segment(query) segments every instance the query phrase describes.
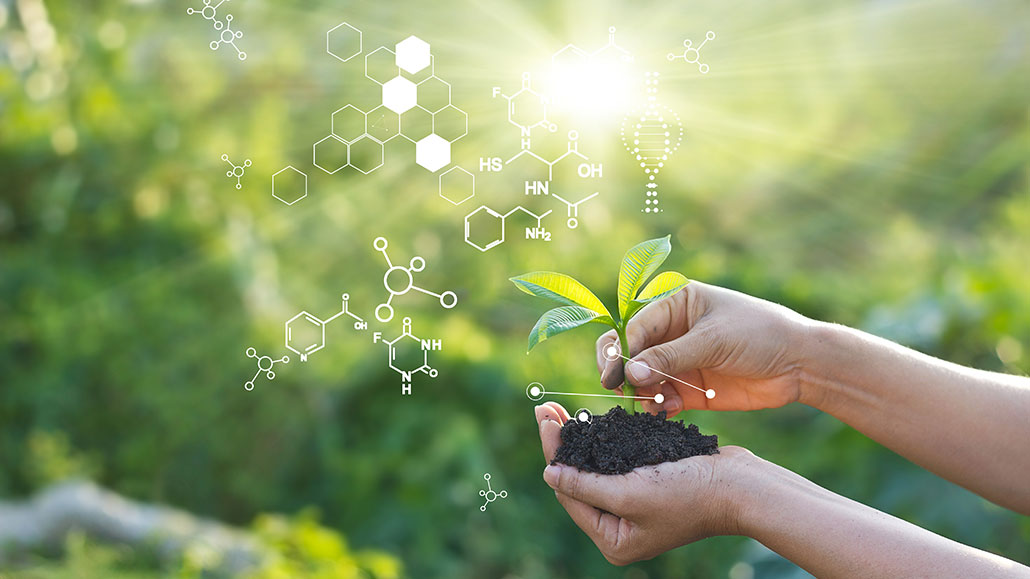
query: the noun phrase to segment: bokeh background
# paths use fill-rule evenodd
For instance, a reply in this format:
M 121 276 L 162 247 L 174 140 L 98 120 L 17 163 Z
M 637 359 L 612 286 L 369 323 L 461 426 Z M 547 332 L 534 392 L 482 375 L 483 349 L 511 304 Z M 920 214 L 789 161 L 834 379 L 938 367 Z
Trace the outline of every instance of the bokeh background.
M 184 2 L 0 0 L 0 497 L 17 503 L 66 478 L 84 478 L 136 501 L 169 505 L 253 533 L 271 556 L 248 572 L 254 576 L 495 577 L 796 577 L 804 573 L 749 539 L 713 538 L 625 568 L 611 567 L 566 516 L 540 477 L 542 463 L 527 383 L 588 393 L 598 389 L 591 331 L 564 334 L 526 356 L 525 337 L 544 304 L 517 292 L 506 278 L 538 268 L 576 275 L 611 304 L 622 252 L 643 239 L 672 233 L 670 266 L 689 276 L 780 302 L 813 317 L 855 326 L 949 360 L 991 370 L 1025 374 L 1030 368 L 1030 193 L 1028 186 L 1028 4 L 1015 1 L 635 2 L 558 1 L 227 2 L 248 58 L 240 62 L 230 47 L 208 48 L 217 33 Z M 613 24 L 619 44 L 634 53 L 633 70 L 661 72 L 660 100 L 683 118 L 685 141 L 660 174 L 664 214 L 641 214 L 643 174 L 621 147 L 617 116 L 600 116 L 582 130 L 581 149 L 606 168 L 603 179 L 588 182 L 560 172 L 551 189 L 571 200 L 601 192 L 581 207 L 579 228 L 567 229 L 562 203 L 522 193 L 528 167 L 479 174 L 478 158 L 514 155 L 520 139 L 491 90 L 517 91 L 523 71 L 545 71 L 552 53 L 571 42 L 591 51 L 603 45 Z M 751 413 L 691 413 L 683 418 L 842 494 L 976 547 L 1030 563 L 1030 522 L 920 470 L 831 417 L 799 406 Z M 431 43 L 437 75 L 452 84 L 452 101 L 469 113 L 469 135 L 454 145 L 454 162 L 476 173 L 476 198 L 456 207 L 437 196 L 437 176 L 414 164 L 414 146 L 398 139 L 387 145 L 385 166 L 368 176 L 346 169 L 330 177 L 311 165 L 311 145 L 329 133 L 331 112 L 349 103 L 371 109 L 378 88 L 362 76 L 361 58 L 344 64 L 325 53 L 325 32 L 344 20 L 363 30 L 364 52 L 415 35 Z M 0 575 L 15 577 L 220 576 L 219 554 L 192 547 L 176 558 L 74 531 L 56 545 L 6 550 Z M 443 339 L 444 349 L 430 357 L 439 377 L 415 376 L 412 395 L 403 397 L 382 345 L 343 322 L 327 326 L 325 350 L 275 367 L 276 379 L 242 389 L 256 368 L 243 350 L 281 356 L 284 322 L 302 309 L 327 319 L 346 291 L 354 311 L 390 338 L 411 315 L 416 335 Z M 423 288 L 457 291 L 460 303 L 452 311 L 415 292 L 393 299 L 398 314 L 389 325 L 374 322 L 373 307 L 385 299 L 383 261 L 371 244 L 384 235 L 395 263 L 424 256 Z M 526 222 L 510 219 L 506 242 L 484 253 L 464 243 L 464 216 L 483 203 L 502 213 L 519 204 L 549 215 L 550 243 L 523 239 Z M 270 197 L 270 175 L 290 163 L 308 174 L 310 196 L 289 208 Z M 665 58 L 688 37 L 699 41 L 709 29 L 718 35 L 701 51 L 710 73 Z M 509 496 L 479 511 L 483 472 Z M 220 155 L 253 161 L 236 191 Z M 607 403 L 558 398 L 565 405 L 605 411 Z

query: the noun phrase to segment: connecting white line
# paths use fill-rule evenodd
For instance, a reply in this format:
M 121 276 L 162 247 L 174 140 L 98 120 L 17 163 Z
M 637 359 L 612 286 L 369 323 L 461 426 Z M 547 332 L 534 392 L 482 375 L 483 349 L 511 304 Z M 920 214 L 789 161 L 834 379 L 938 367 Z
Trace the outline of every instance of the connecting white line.
M 630 398 L 638 400 L 655 400 L 656 396 L 635 396 L 629 397 L 616 394 L 600 394 L 580 393 L 564 392 L 544 391 L 543 394 L 563 395 L 570 396 L 606 397 L 619 398 Z
M 591 397 L 598 397 L 621 398 L 619 399 L 629 398 L 637 400 L 650 400 L 662 405 L 665 399 L 664 394 L 660 393 L 653 396 L 624 396 L 617 394 L 607 394 L 585 393 L 547 391 L 540 382 L 533 382 L 528 385 L 526 391 L 527 397 L 535 401 L 542 399 L 547 394 L 556 395 Z
M 656 369 L 648 366 L 642 362 L 632 360 L 621 353 L 618 347 L 614 343 L 606 346 L 603 353 L 606 360 L 611 361 L 621 358 L 627 361 L 640 365 L 665 377 L 704 393 L 708 399 L 713 399 L 717 393 L 712 389 L 704 389 L 689 383 L 685 381 Z

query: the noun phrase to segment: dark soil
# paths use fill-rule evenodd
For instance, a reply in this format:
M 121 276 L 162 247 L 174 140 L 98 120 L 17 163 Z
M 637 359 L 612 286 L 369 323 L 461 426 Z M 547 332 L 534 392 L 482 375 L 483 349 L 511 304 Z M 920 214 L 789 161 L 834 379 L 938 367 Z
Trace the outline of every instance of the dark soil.
M 699 455 L 718 454 L 718 437 L 714 435 L 702 435 L 696 425 L 684 426 L 682 422 L 666 420 L 665 411 L 655 415 L 644 413 L 628 414 L 623 408 L 618 406 L 611 409 L 603 416 L 594 416 L 591 422 L 580 422 L 574 418 L 565 423 L 561 431 L 562 444 L 558 449 L 552 464 L 559 463 L 590 472 L 605 474 L 623 474 L 637 467 L 677 461 L 681 459 Z

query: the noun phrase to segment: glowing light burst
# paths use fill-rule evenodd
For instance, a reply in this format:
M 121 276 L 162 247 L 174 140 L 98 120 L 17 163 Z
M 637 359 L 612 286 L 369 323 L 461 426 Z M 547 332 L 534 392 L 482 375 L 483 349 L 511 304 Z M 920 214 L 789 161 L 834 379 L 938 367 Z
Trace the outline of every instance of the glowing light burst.
M 631 69 L 633 55 L 615 41 L 615 27 L 610 27 L 608 42 L 594 52 L 588 52 L 571 43 L 552 55 L 551 69 L 548 81 L 548 93 L 555 111 L 568 117 L 596 122 L 616 118 L 631 106 L 635 78 Z

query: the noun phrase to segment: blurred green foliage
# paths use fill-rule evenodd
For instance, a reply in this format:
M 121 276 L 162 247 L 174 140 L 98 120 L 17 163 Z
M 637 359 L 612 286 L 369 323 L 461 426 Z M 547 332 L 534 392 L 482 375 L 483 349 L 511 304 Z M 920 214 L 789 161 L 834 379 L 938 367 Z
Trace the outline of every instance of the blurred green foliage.
M 410 577 L 501 577 L 797 576 L 798 570 L 743 538 L 715 538 L 627 568 L 611 568 L 561 510 L 539 475 L 543 465 L 525 385 L 532 381 L 587 392 L 597 388 L 592 335 L 571 335 L 527 357 L 523 341 L 539 305 L 510 288 L 509 276 L 537 269 L 567 271 L 591 287 L 607 287 L 627 246 L 671 232 L 674 249 L 668 266 L 696 278 L 783 303 L 807 315 L 857 326 L 958 363 L 1022 374 L 1030 370 L 1030 195 L 1028 184 L 1027 3 L 1016 1 L 696 3 L 549 1 L 282 3 L 242 0 L 227 4 L 249 58 L 241 63 L 229 47 L 211 51 L 212 26 L 177 3 L 0 0 L 0 465 L 0 496 L 23 496 L 61 473 L 88 472 L 102 484 L 138 500 L 160 501 L 280 538 L 283 565 L 268 576 L 334 574 L 346 560 L 385 578 L 403 572 L 391 559 L 360 559 L 366 549 L 395 554 Z M 581 150 L 606 164 L 604 181 L 554 180 L 553 190 L 570 199 L 599 189 L 601 196 L 582 206 L 577 230 L 564 228 L 564 205 L 522 195 L 530 166 L 477 176 L 476 198 L 457 208 L 437 197 L 437 177 L 413 164 L 414 147 L 396 139 L 387 146 L 385 167 L 368 176 L 345 171 L 329 176 L 311 166 L 311 144 L 329 134 L 330 113 L 349 102 L 370 109 L 378 94 L 356 60 L 344 64 L 324 53 L 325 31 L 345 19 L 363 30 L 365 51 L 415 34 L 432 43 L 437 74 L 452 84 L 452 100 L 470 114 L 470 135 L 454 145 L 454 161 L 474 171 L 480 157 L 513 155 L 520 141 L 490 87 L 515 90 L 523 70 L 540 70 L 565 43 L 600 47 L 612 23 L 640 69 L 662 71 L 661 101 L 682 116 L 687 138 L 660 176 L 664 214 L 640 215 L 643 176 L 618 141 L 618 117 L 581 128 Z M 686 419 L 838 492 L 971 545 L 1030 563 L 1030 523 L 905 462 L 829 416 L 793 407 L 752 413 L 692 414 Z M 381 345 L 344 324 L 327 327 L 325 350 L 276 368 L 276 378 L 243 391 L 256 366 L 243 350 L 281 356 L 283 322 L 303 309 L 325 318 L 338 311 L 340 293 L 350 293 L 351 309 L 368 320 L 387 295 L 379 280 L 386 268 L 371 239 L 388 236 L 393 262 L 425 257 L 420 286 L 458 291 L 459 307 L 444 311 L 427 295 L 399 296 L 393 322 L 375 327 L 389 337 L 400 333 L 402 316 L 414 316 L 416 335 L 444 339 L 437 380 L 416 376 L 411 397 L 402 397 Z M 463 217 L 481 203 L 503 212 L 519 204 L 550 216 L 551 244 L 522 240 L 523 219 L 511 218 L 506 242 L 484 254 L 463 243 Z M 289 163 L 309 173 L 309 197 L 289 208 L 270 198 L 269 176 Z M 89 576 L 87 566 L 119 567 L 107 547 L 76 544 L 67 547 L 64 576 Z M 703 49 L 712 72 L 704 76 L 664 55 L 711 28 L 719 35 Z M 510 496 L 480 513 L 478 492 L 484 471 Z M 254 160 L 237 192 L 223 155 Z M 261 513 L 298 513 L 314 505 L 323 517 L 284 523 Z M 158 573 L 144 557 L 129 557 L 129 574 Z

